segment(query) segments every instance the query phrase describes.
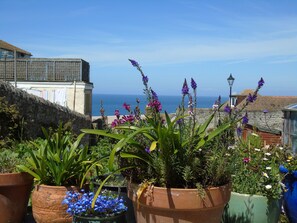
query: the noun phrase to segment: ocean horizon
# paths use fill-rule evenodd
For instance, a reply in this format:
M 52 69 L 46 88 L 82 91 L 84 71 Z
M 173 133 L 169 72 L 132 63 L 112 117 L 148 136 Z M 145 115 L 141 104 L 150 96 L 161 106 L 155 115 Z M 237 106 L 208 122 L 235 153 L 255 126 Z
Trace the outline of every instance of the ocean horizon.
M 133 110 L 137 104 L 135 99 L 139 99 L 141 112 L 143 112 L 147 103 L 145 95 L 120 95 L 114 94 L 116 95 L 110 94 L 93 94 L 92 103 L 92 116 L 101 116 L 100 112 L 101 106 L 101 100 L 105 111 L 105 116 L 110 116 L 114 115 L 115 110 L 118 109 L 123 116 L 128 112 L 123 108 L 123 104 L 125 103 L 130 105 Z M 165 96 L 159 95 L 159 100 L 162 105 L 162 112 L 175 113 L 176 109 L 181 103 L 182 96 Z M 197 108 L 212 108 L 213 104 L 219 98 L 214 96 L 197 96 Z M 226 97 L 222 97 L 222 103 L 228 99 Z M 187 99 L 185 102 L 185 106 L 187 106 Z

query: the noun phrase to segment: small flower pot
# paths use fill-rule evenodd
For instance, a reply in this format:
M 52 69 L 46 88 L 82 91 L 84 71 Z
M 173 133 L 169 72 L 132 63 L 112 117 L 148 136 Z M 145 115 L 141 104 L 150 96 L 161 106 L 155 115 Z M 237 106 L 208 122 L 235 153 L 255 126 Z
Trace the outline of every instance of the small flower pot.
M 73 218 L 73 223 L 129 223 L 131 222 L 127 222 L 125 217 L 125 213 L 122 214 L 110 217 L 101 218 L 97 217 L 88 217 L 78 216 L 74 215 Z
M 231 194 L 231 198 L 228 204 L 225 209 L 223 217 L 223 223 L 239 223 L 237 222 L 245 223 L 278 223 L 281 211 L 281 205 L 282 199 L 276 200 L 277 199 L 268 200 L 266 197 L 258 195 L 243 194 L 232 192 Z
M 284 193 L 284 207 L 286 215 L 291 223 L 297 223 L 297 171 L 296 174 L 287 174 L 283 182 L 286 186 L 286 190 Z

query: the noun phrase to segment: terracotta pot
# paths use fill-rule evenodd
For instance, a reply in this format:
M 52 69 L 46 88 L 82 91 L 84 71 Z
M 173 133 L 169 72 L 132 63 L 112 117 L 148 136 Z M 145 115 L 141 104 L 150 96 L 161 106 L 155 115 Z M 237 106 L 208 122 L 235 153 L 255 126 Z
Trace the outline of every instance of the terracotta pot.
M 137 201 L 137 192 L 138 186 L 134 184 L 128 184 L 128 197 L 133 201 L 136 219 L 138 223 L 200 223 L 220 223 L 224 208 L 230 199 L 231 189 L 231 185 L 229 184 L 223 186 L 210 188 L 206 190 L 206 196 L 202 199 L 198 193 L 197 189 L 188 189 L 168 188 L 156 187 L 146 188 Z
M 27 211 L 28 202 L 32 188 L 33 182 L 33 177 L 26 173 L 6 173 L 4 174 L 0 174 L 0 223 L 5 222 L 21 223 Z
M 80 189 L 77 187 L 54 186 L 42 185 L 37 185 L 34 190 L 32 194 L 32 211 L 34 219 L 38 223 L 63 223 L 72 222 L 72 216 L 66 213 L 67 205 L 63 205 L 62 202 L 63 201 L 67 191 L 77 191 Z

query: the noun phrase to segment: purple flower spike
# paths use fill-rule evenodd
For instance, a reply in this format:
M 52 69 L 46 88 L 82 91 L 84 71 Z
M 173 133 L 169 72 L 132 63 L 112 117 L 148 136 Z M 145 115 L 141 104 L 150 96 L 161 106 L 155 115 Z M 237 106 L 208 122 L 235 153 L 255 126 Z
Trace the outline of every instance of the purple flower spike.
M 249 120 L 247 114 L 247 113 L 243 116 L 242 120 L 242 124 L 247 124 Z
M 129 113 L 131 109 L 131 106 L 128 104 L 124 103 L 123 106 Z
M 239 126 L 236 130 L 237 130 L 237 136 L 240 137 L 242 136 L 242 130 Z
M 147 76 L 143 76 L 142 79 L 145 86 L 148 82 L 148 80 L 149 80 Z
M 137 61 L 130 59 L 128 59 L 134 67 L 139 67 L 139 65 Z
M 149 153 L 151 152 L 150 149 L 150 148 L 146 147 L 145 150 L 148 154 Z
M 185 79 L 182 89 L 182 94 L 185 95 L 189 94 L 189 90 L 186 79 Z
M 268 113 L 268 110 L 266 109 L 264 110 L 263 111 L 264 114 Z
M 246 100 L 251 103 L 255 101 L 257 99 L 257 95 L 256 94 L 250 95 L 252 94 L 249 94 Z
M 197 87 L 197 85 L 194 79 L 192 77 L 191 80 L 191 86 L 193 90 L 194 88 L 194 91 Z
M 158 100 L 158 97 L 155 91 L 151 90 L 153 100 Z
M 261 78 L 258 83 L 258 88 L 261 88 L 264 84 L 265 83 L 262 77 Z
M 230 114 L 231 112 L 231 107 L 228 105 L 226 105 L 224 109 L 225 112 Z

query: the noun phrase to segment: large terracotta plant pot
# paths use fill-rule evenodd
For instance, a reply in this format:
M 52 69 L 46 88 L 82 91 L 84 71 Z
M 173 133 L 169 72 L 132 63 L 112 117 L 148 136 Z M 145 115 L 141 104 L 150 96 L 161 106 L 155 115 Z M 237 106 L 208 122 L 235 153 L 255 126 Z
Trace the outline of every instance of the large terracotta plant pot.
M 38 223 L 72 223 L 72 216 L 66 213 L 67 205 L 63 205 L 62 202 L 66 196 L 66 192 L 72 190 L 78 191 L 77 187 L 54 186 L 42 185 L 37 185 L 34 190 L 32 194 L 32 211 L 34 219 Z
M 246 223 L 278 223 L 281 211 L 281 207 L 282 199 L 272 199 L 268 200 L 266 197 L 259 195 L 242 194 L 234 192 L 231 193 L 231 198 L 228 204 L 225 209 L 223 220 L 224 223 L 239 223 L 237 222 Z
M 227 204 L 230 198 L 231 190 L 230 184 L 219 187 L 207 188 L 204 199 L 199 195 L 197 189 L 183 189 L 173 188 L 151 187 L 145 189 L 138 199 L 137 196 L 137 192 L 138 186 L 134 184 L 128 184 L 128 196 L 133 202 L 137 223 L 220 223 L 225 205 Z
M 297 223 L 297 171 L 295 171 L 294 174 L 287 174 L 284 180 L 284 184 L 286 185 L 286 190 L 284 193 L 284 206 L 285 212 L 287 216 L 290 221 L 290 223 Z
M 4 174 L 0 174 L 0 222 L 7 223 L 9 222 L 14 223 L 21 223 L 26 214 L 28 202 L 32 188 L 33 182 L 33 177 L 26 173 L 6 173 Z

